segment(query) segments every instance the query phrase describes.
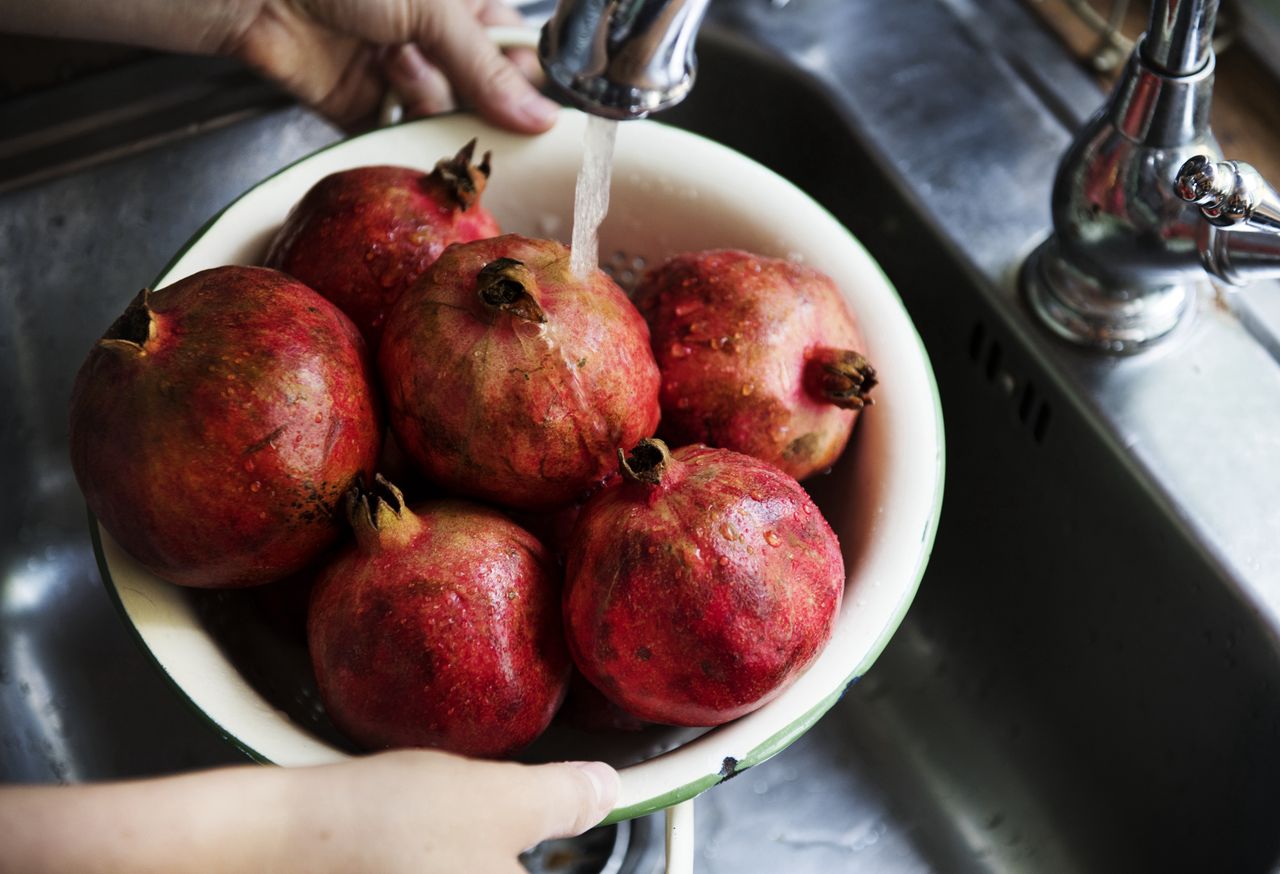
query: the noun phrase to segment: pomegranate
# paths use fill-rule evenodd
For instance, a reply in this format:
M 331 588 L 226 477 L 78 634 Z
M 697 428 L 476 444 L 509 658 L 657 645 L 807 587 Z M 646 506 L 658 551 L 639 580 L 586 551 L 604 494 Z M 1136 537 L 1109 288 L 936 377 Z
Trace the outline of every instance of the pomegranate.
M 685 726 L 715 726 L 754 710 L 775 697 L 811 663 L 830 636 L 843 594 L 843 562 L 836 536 L 802 487 L 792 478 L 766 462 L 729 450 L 690 445 L 670 453 L 661 440 L 644 440 L 621 464 L 622 473 L 589 501 L 580 514 L 567 561 L 563 609 L 570 653 L 582 674 L 616 704 L 643 720 Z
M 585 494 L 615 467 L 614 453 L 653 433 L 658 423 L 658 375 L 644 321 L 618 286 L 600 270 L 581 281 L 570 272 L 568 248 L 557 242 L 511 235 L 451 246 L 399 301 L 389 318 L 378 356 L 392 427 L 402 449 L 429 476 L 454 491 L 515 508 L 548 509 L 567 504 Z
M 383 439 L 366 347 L 355 327 L 337 308 L 297 280 L 267 268 L 233 266 L 202 271 L 153 293 L 143 290 L 90 352 L 76 379 L 71 399 L 70 438 L 73 469 L 92 512 L 126 551 L 157 575 L 185 586 L 238 587 L 274 581 L 309 564 L 342 533 L 333 511 L 358 475 L 371 475 Z
M 865 347 L 855 319 L 832 280 L 816 270 L 780 259 L 768 258 L 737 250 L 712 250 L 675 256 L 645 275 L 635 293 L 635 302 L 651 327 L 653 347 L 663 378 L 661 397 L 664 437 L 676 444 L 701 443 L 737 450 L 771 462 L 799 480 L 831 466 L 846 446 L 860 410 L 872 401 L 867 394 L 877 381 L 874 369 L 859 351 Z
M 546 551 L 534 537 L 494 509 L 458 501 L 434 501 L 406 509 L 400 492 L 380 476 L 372 493 L 353 488 L 347 503 L 357 542 L 334 559 L 317 580 L 309 608 L 307 636 L 321 698 L 336 726 L 367 748 L 430 746 L 467 755 L 497 757 L 513 752 L 535 739 L 548 725 L 564 697 L 570 668 L 559 617 L 559 586 Z
M 403 292 L 450 243 L 494 236 L 501 232 L 495 218 L 477 203 L 491 171 L 488 152 L 477 166 L 471 163 L 476 143 L 473 139 L 453 159 L 442 159 L 431 173 L 398 166 L 368 166 L 334 173 L 317 182 L 293 208 L 271 243 L 265 262 L 298 278 L 338 305 L 357 324 L 372 347 L 376 348 L 389 309 Z

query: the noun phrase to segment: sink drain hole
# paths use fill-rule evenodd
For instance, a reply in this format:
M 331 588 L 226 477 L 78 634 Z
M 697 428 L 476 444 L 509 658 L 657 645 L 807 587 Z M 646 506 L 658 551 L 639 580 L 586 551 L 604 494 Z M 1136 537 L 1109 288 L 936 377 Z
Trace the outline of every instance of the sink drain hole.
M 1004 347 L 983 322 L 979 321 L 974 323 L 970 332 L 967 352 L 971 362 L 980 369 L 985 381 L 1009 400 L 1017 421 L 1028 430 L 1034 442 L 1040 445 L 1046 439 L 1051 418 L 1050 406 L 1030 379 L 1020 376 L 1012 365 L 1006 363 Z

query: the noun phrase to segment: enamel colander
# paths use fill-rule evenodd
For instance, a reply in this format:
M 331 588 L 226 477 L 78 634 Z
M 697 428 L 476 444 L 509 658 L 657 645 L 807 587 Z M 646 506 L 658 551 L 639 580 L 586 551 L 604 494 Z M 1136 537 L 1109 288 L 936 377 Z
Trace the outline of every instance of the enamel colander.
M 624 122 L 617 131 L 610 210 L 600 229 L 600 263 L 625 285 L 671 253 L 731 246 L 807 263 L 833 277 L 859 320 L 881 382 L 843 457 L 830 473 L 805 483 L 841 540 L 848 575 L 845 597 L 832 639 L 815 663 L 783 694 L 750 715 L 709 731 L 655 727 L 638 733 L 588 734 L 555 728 L 527 754 L 532 759 L 600 757 L 620 767 L 623 786 L 610 820 L 626 819 L 679 805 L 737 772 L 775 756 L 815 723 L 870 666 L 897 627 L 913 598 L 930 552 L 942 498 L 943 434 L 938 394 L 925 350 L 894 289 L 859 242 L 816 202 L 772 171 L 716 143 L 653 121 Z M 165 583 L 136 564 L 94 523 L 103 578 L 137 637 L 179 692 L 227 738 L 255 759 L 290 767 L 336 761 L 353 753 L 325 720 L 310 678 L 302 639 L 290 636 L 287 594 L 193 592 Z M 194 236 L 155 284 L 160 288 L 206 267 L 258 263 L 272 234 L 307 189 L 326 174 L 363 164 L 399 164 L 427 169 L 474 137 L 492 154 L 493 174 L 483 200 L 506 231 L 569 240 L 576 177 L 582 158 L 586 116 L 565 109 L 551 132 L 532 137 L 506 133 L 465 112 L 388 127 L 338 143 L 297 162 L 245 192 Z

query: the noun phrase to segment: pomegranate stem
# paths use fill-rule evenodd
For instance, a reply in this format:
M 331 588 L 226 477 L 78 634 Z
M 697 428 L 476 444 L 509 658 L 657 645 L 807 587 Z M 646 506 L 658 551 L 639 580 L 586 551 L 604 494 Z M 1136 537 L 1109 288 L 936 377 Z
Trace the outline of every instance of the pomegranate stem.
M 659 485 L 672 460 L 671 454 L 665 442 L 655 438 L 646 438 L 639 442 L 628 457 L 622 449 L 617 450 L 621 471 L 625 477 L 633 481 L 653 485 Z
M 485 265 L 477 276 L 477 291 L 483 303 L 493 309 L 503 311 L 516 318 L 535 323 L 546 323 L 546 317 L 537 301 L 529 290 L 535 283 L 533 275 L 522 262 L 509 258 L 499 258 Z
M 123 313 L 113 323 L 100 340 L 102 346 L 140 350 L 155 333 L 155 323 L 149 304 L 150 290 L 144 288 L 135 297 Z
M 406 509 L 402 492 L 380 474 L 376 474 L 372 486 L 366 486 L 361 478 L 346 492 L 344 499 L 345 514 L 361 547 L 366 550 L 377 549 L 383 541 L 398 542 L 405 541 L 418 528 L 417 519 L 412 512 Z
M 452 158 L 441 159 L 436 165 L 432 174 L 447 190 L 461 210 L 465 211 L 478 200 L 484 189 L 491 171 L 490 164 L 491 152 L 486 152 L 478 166 L 471 163 L 477 141 L 474 137 Z
M 875 401 L 868 394 L 878 381 L 876 370 L 864 356 L 851 350 L 840 350 L 823 347 L 816 350 L 811 354 L 806 365 L 805 382 L 809 392 L 825 401 L 845 409 L 859 410 Z

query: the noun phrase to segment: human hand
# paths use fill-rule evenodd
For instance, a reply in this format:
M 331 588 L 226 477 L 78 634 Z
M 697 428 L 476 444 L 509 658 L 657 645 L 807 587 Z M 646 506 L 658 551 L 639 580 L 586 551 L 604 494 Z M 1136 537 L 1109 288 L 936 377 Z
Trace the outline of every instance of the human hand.
M 294 771 L 291 776 L 299 815 L 293 822 L 293 841 L 298 871 L 344 874 L 412 872 L 419 874 L 464 872 L 511 874 L 523 871 L 515 856 L 546 838 L 574 836 L 597 824 L 611 810 L 619 787 L 616 772 L 601 763 L 532 765 L 470 760 L 434 752 L 415 751 L 386 753 L 349 763 Z
M 374 116 L 389 85 L 400 98 L 408 115 L 430 114 L 451 107 L 454 93 L 495 124 L 529 134 L 546 130 L 553 123 L 556 106 L 537 92 L 520 69 L 537 76 L 537 61 L 528 50 L 513 51 L 509 59 L 486 37 L 484 26 L 518 24 L 523 19 L 500 0 L 42 0 L 38 3 L 0 3 L 0 30 L 49 36 L 116 42 L 180 52 L 232 55 L 241 59 L 338 122 L 346 125 Z
M 308 874 L 519 874 L 518 853 L 547 838 L 577 834 L 596 824 L 611 810 L 619 786 L 615 771 L 600 763 L 528 765 L 470 760 L 439 752 L 417 750 L 382 753 L 324 766 L 293 768 L 247 766 L 135 782 L 72 786 L 0 787 L 0 874 L 100 871 L 140 872 L 304 872 Z
M 452 108 L 454 93 L 495 124 L 529 133 L 544 131 L 553 123 L 556 105 L 539 94 L 525 75 L 538 75 L 537 61 L 527 49 L 517 49 L 509 59 L 486 37 L 484 26 L 520 24 L 519 14 L 499 0 L 263 0 L 255 0 L 241 12 L 236 26 L 220 46 L 220 51 L 240 58 L 341 124 L 368 117 L 378 108 L 388 84 L 401 100 L 407 115 L 426 115 Z

